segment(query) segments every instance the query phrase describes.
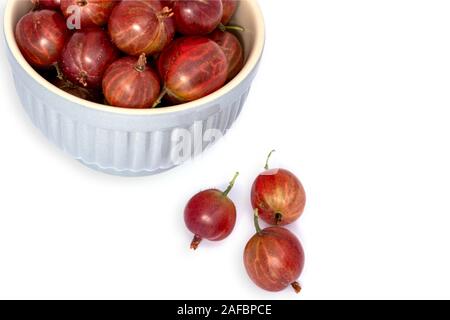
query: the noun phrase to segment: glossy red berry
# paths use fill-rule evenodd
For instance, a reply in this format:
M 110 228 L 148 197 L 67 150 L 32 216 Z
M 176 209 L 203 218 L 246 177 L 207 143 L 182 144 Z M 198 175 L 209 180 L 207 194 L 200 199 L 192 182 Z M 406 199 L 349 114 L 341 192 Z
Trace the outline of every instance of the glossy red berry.
M 205 35 L 213 31 L 219 25 L 223 15 L 223 8 L 221 0 L 181 0 L 177 1 L 174 1 L 173 8 L 176 26 L 176 30 L 183 35 Z
M 158 61 L 158 70 L 165 87 L 163 93 L 167 93 L 170 100 L 175 103 L 181 103 L 195 100 L 205 96 L 215 91 L 220 88 L 225 84 L 227 77 L 228 64 L 226 56 L 220 47 L 213 41 L 204 37 L 184 37 L 174 40 L 161 54 Z
M 300 276 L 304 266 L 304 252 L 300 242 L 295 235 L 288 230 L 282 227 L 271 227 L 261 230 L 259 226 L 257 214 L 255 214 L 255 225 L 257 232 L 248 242 L 244 251 L 244 265 L 249 276 L 254 283 L 263 289 L 269 291 L 280 291 L 291 285 L 298 294 L 301 288 L 297 281 Z
M 158 53 L 164 49 L 169 42 L 173 39 L 175 32 L 175 28 L 172 11 L 169 7 L 165 6 L 159 1 L 151 0 L 153 1 L 123 1 L 115 7 L 111 15 L 108 26 L 109 33 L 114 44 L 122 51 L 130 55 L 138 56 L 143 53 L 148 55 Z
M 274 225 L 286 225 L 292 223 L 300 217 L 304 210 L 306 199 L 305 191 L 299 179 L 294 174 L 287 170 L 283 169 L 268 169 L 268 161 L 266 163 L 266 171 L 262 172 L 254 181 L 251 192 L 251 200 L 253 208 L 258 210 L 260 217 L 267 223 Z M 268 160 L 273 150 L 269 155 Z
M 18 46 L 26 60 L 33 66 L 37 68 L 48 68 L 55 64 L 60 57 L 69 34 L 64 19 L 61 14 L 50 10 L 31 11 L 20 19 L 16 26 L 15 32 L 15 36 Z
M 244 52 L 241 43 L 237 37 L 233 33 L 226 31 L 222 31 L 217 28 L 214 32 L 209 35 L 209 38 L 216 42 L 221 48 L 225 54 L 227 58 L 228 64 L 227 80 L 233 79 L 240 71 L 244 65 Z
M 145 54 L 142 54 L 139 58 L 127 57 L 120 59 L 113 63 L 105 72 L 103 80 L 103 91 L 107 102 L 113 106 L 127 108 L 151 108 L 160 93 L 160 84 L 159 79 L 155 71 L 151 67 L 147 65 Z
M 223 192 L 216 189 L 211 189 L 200 192 L 190 199 L 185 208 L 184 215 L 185 224 L 190 231 L 195 235 L 191 245 L 192 250 L 197 248 L 203 238 L 212 241 L 219 241 L 224 239 L 229 236 L 235 226 L 236 218 L 236 209 L 234 203 L 228 198 L 228 194 L 232 188 L 238 175 L 238 172 L 231 182 L 228 188 Z
M 118 57 L 118 52 L 109 39 L 108 35 L 102 30 L 98 28 L 92 28 L 75 32 L 70 39 L 63 51 L 60 63 L 61 71 L 68 80 L 75 84 L 89 88 L 101 88 L 103 75 L 106 70 Z
M 113 9 L 118 2 L 115 0 L 61 0 L 61 10 L 68 20 L 69 24 L 75 28 L 82 29 L 92 27 L 103 26 L 107 23 Z M 81 25 L 76 25 L 78 21 Z

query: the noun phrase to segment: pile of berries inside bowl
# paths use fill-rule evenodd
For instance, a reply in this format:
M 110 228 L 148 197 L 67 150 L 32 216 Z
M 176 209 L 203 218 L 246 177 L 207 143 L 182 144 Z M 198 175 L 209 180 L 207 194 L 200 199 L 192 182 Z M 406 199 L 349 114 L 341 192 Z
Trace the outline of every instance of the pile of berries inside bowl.
M 16 41 L 24 57 L 33 68 L 60 89 L 85 100 L 125 108 L 146 108 L 170 106 L 196 100 L 208 95 L 222 87 L 237 75 L 244 65 L 243 47 L 237 35 L 230 31 L 243 31 L 240 27 L 228 25 L 238 7 L 238 0 L 35 0 L 31 0 L 35 7 L 18 21 L 15 32 Z

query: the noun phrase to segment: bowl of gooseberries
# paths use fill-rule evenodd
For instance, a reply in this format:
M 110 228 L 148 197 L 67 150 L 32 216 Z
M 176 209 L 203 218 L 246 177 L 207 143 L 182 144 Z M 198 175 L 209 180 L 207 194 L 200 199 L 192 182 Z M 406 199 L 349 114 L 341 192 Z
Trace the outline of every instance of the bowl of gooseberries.
M 257 71 L 264 49 L 265 31 L 263 17 L 256 0 L 9 0 L 5 9 L 4 28 L 8 58 L 17 92 L 23 107 L 34 125 L 52 142 L 74 159 L 91 168 L 107 173 L 125 176 L 138 176 L 155 174 L 172 168 L 201 153 L 226 133 L 240 114 Z

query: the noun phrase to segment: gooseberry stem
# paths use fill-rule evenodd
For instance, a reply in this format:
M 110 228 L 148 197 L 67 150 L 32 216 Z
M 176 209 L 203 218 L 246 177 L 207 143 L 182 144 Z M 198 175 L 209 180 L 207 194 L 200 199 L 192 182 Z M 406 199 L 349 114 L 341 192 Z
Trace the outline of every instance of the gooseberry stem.
M 135 70 L 139 72 L 143 72 L 145 71 L 145 67 L 147 62 L 146 56 L 143 52 L 139 57 L 138 61 L 135 67 Z
M 87 80 L 88 76 L 86 72 L 85 71 L 81 71 L 79 77 L 77 79 L 80 84 L 84 87 L 87 87 Z
M 196 250 L 197 249 L 199 245 L 202 240 L 202 238 L 197 235 L 195 235 L 191 243 L 190 247 L 191 249 Z
M 167 88 L 165 87 L 164 87 L 160 94 L 154 103 L 152 107 L 153 108 L 157 107 L 161 102 L 163 98 L 168 92 Z
M 65 78 L 60 68 L 58 63 L 56 63 L 54 64 L 57 75 L 57 78 L 61 80 L 65 80 Z
M 278 225 L 281 223 L 282 219 L 282 214 L 279 212 L 278 211 L 275 215 L 275 224 Z
M 272 150 L 267 157 L 265 167 L 264 166 L 265 170 L 268 170 L 269 168 L 269 164 L 268 166 L 269 160 L 270 158 L 275 151 L 276 150 Z
M 221 23 L 222 24 L 219 24 L 218 28 L 223 32 L 230 30 L 239 31 L 239 32 L 243 32 L 246 30 L 243 27 L 234 25 L 227 25 L 227 26 Z
M 233 187 L 238 176 L 239 176 L 239 172 L 236 172 L 233 178 L 230 182 L 228 187 L 227 188 L 223 193 L 224 196 L 228 196 L 229 193 Z
M 39 0 L 31 0 L 31 1 L 33 5 L 33 9 L 32 7 L 31 11 L 34 11 L 38 9 L 39 5 Z
M 254 225 L 257 233 L 259 234 L 263 231 L 262 230 L 259 224 L 259 218 L 258 209 L 256 209 L 258 208 L 254 209 Z
M 172 17 L 174 15 L 173 10 L 168 7 L 164 7 L 157 15 L 158 18 L 160 19 L 164 19 Z
M 291 285 L 297 294 L 299 294 L 300 293 L 302 289 L 300 285 L 297 281 L 296 281 L 291 284 Z

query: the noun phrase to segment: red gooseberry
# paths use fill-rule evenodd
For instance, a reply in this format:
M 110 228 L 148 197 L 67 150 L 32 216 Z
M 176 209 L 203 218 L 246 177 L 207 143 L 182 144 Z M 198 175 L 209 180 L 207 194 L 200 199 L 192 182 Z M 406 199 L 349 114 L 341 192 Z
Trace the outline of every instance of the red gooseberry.
M 33 66 L 37 68 L 48 68 L 55 64 L 60 57 L 69 34 L 63 17 L 57 12 L 49 10 L 40 10 L 30 12 L 23 16 L 16 25 L 15 32 L 15 36 L 18 46 L 26 60 Z
M 227 197 L 232 188 L 239 173 L 236 174 L 230 183 L 227 189 L 223 192 L 216 189 L 211 189 L 200 192 L 190 199 L 184 210 L 184 218 L 187 228 L 195 235 L 191 244 L 191 249 L 196 250 L 202 239 L 207 239 L 211 241 L 219 241 L 224 239 L 229 236 L 235 226 L 236 218 L 236 209 L 234 203 Z
M 258 221 L 257 209 L 256 208 L 254 219 L 255 227 L 257 232 L 248 242 L 244 251 L 244 265 L 249 276 L 254 283 L 263 289 L 270 291 L 280 291 L 291 285 L 298 294 L 301 290 L 300 284 L 297 281 L 300 276 L 304 266 L 304 252 L 300 242 L 295 235 L 285 228 L 276 226 L 267 228 L 261 230 Z
M 104 74 L 103 81 L 103 91 L 107 102 L 113 106 L 127 108 L 147 108 L 152 107 L 160 92 L 160 84 L 159 79 L 156 73 L 151 67 L 147 65 L 145 53 L 138 58 L 132 57 L 126 57 L 118 60 L 111 64 Z
M 205 35 L 213 31 L 220 24 L 223 14 L 222 0 L 180 0 L 178 1 L 174 1 L 173 6 L 176 28 L 179 33 L 186 35 Z
M 183 37 L 175 40 L 162 52 L 158 60 L 158 70 L 164 84 L 164 88 L 160 96 L 161 99 L 166 93 L 170 100 L 175 103 L 181 103 L 195 100 L 205 96 L 217 90 L 225 84 L 227 77 L 228 64 L 226 56 L 220 47 L 213 41 L 205 37 Z M 156 103 L 160 102 L 159 98 Z
M 274 225 L 286 225 L 291 223 L 299 218 L 303 212 L 305 206 L 306 198 L 305 191 L 300 181 L 294 174 L 287 170 L 283 169 L 269 169 L 268 165 L 268 161 L 274 150 L 269 155 L 266 162 L 265 171 L 258 175 L 253 184 L 251 192 L 251 200 L 253 208 L 258 210 L 261 218 L 267 223 Z
M 157 53 L 163 50 L 166 45 L 173 40 L 175 32 L 175 28 L 172 11 L 169 7 L 165 6 L 159 1 L 151 0 L 153 1 L 123 1 L 115 7 L 111 15 L 108 25 L 108 29 L 112 40 L 117 47 L 124 52 L 130 55 L 138 56 L 143 53 L 148 55 Z
M 106 24 L 113 9 L 117 2 L 116 0 L 61 0 L 61 10 L 65 16 L 65 17 L 69 19 L 69 25 L 71 25 L 75 28 L 82 29 L 90 27 L 101 26 Z M 76 25 L 78 21 L 81 25 Z
M 115 61 L 118 57 L 118 51 L 110 41 L 106 32 L 99 28 L 91 28 L 89 29 L 81 30 L 74 33 L 66 45 L 63 51 L 60 62 L 61 71 L 68 80 L 75 84 L 90 88 L 101 88 L 102 84 L 102 78 L 104 73 L 111 63 Z
M 232 33 L 227 31 L 222 31 L 217 29 L 213 32 L 208 37 L 218 44 L 226 55 L 228 63 L 228 73 L 227 80 L 230 80 L 234 78 L 244 66 L 244 53 L 242 45 L 238 38 Z

